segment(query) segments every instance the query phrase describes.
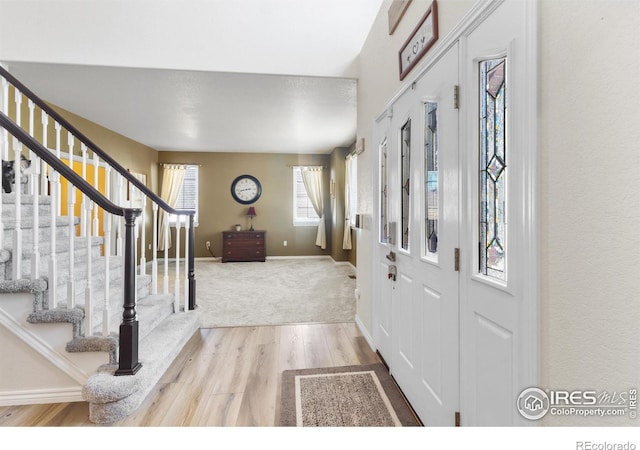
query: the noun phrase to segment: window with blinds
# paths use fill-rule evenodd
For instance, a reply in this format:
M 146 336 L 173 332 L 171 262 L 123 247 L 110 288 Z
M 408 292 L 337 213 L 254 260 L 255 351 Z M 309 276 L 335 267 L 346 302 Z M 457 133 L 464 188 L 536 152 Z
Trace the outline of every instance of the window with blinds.
M 294 226 L 309 226 L 318 225 L 319 222 L 319 218 L 307 193 L 302 176 L 302 167 L 298 166 L 293 168 L 293 218 Z
M 176 203 L 175 209 L 188 209 L 195 210 L 194 224 L 198 225 L 198 175 L 199 169 L 198 165 L 188 165 L 186 171 L 181 190 Z M 180 217 L 183 226 L 187 217 L 188 216 L 181 216 L 171 215 L 170 225 L 176 225 L 177 218 Z

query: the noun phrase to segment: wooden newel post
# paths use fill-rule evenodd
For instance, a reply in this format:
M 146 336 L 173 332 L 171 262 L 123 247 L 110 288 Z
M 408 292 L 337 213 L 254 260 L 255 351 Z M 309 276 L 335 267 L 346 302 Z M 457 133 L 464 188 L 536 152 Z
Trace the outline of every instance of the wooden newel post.
M 142 366 L 138 360 L 139 330 L 139 324 L 136 313 L 136 289 L 135 246 L 134 232 L 136 219 L 141 212 L 139 209 L 127 209 L 125 212 L 125 239 L 124 262 L 124 303 L 123 320 L 120 326 L 119 345 L 119 367 L 114 375 L 134 375 Z
M 188 253 L 189 251 L 188 270 L 188 281 L 189 295 L 188 300 L 189 306 L 189 310 L 193 310 L 197 307 L 196 302 L 196 286 L 194 260 L 194 243 L 195 235 L 194 216 L 192 213 L 189 217 L 189 246 Z

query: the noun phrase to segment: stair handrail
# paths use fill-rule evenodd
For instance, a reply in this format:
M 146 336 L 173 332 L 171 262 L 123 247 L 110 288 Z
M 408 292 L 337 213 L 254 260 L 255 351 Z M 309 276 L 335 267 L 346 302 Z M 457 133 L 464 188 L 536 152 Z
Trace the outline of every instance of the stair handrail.
M 119 367 L 116 371 L 115 375 L 134 375 L 142 366 L 138 360 L 139 335 L 136 309 L 135 288 L 136 269 L 135 264 L 135 246 L 134 231 L 136 219 L 143 211 L 139 208 L 128 208 L 119 206 L 113 203 L 86 181 L 71 168 L 65 164 L 52 153 L 6 115 L 0 111 L 0 126 L 6 130 L 16 139 L 42 159 L 89 198 L 109 213 L 124 217 L 125 229 L 124 272 L 123 307 L 123 318 L 120 326 L 119 343 Z
M 136 216 L 141 214 L 141 208 L 126 208 L 115 204 L 107 198 L 79 175 L 70 167 L 59 159 L 53 153 L 25 131 L 4 113 L 0 111 L 0 126 L 6 130 L 42 159 L 93 201 L 109 213 L 124 217 L 127 211 L 137 211 Z
M 189 249 L 188 247 L 189 257 L 187 262 L 188 276 L 188 307 L 191 311 L 196 308 L 195 259 L 194 254 L 195 226 L 195 210 L 183 209 L 176 209 L 167 204 L 164 200 L 133 175 L 113 158 L 57 112 L 38 96 L 0 65 L 0 75 L 4 78 L 42 110 L 78 139 L 129 182 L 137 188 L 148 198 L 169 214 L 188 216 Z
M 83 143 L 92 151 L 99 155 L 101 159 L 106 162 L 126 179 L 153 201 L 170 214 L 181 215 L 191 215 L 195 216 L 196 211 L 187 209 L 176 209 L 167 204 L 164 200 L 134 176 L 107 153 L 58 113 L 43 100 L 39 97 L 1 66 L 0 67 L 0 75 L 8 81 L 22 93 L 68 131 L 70 132 Z

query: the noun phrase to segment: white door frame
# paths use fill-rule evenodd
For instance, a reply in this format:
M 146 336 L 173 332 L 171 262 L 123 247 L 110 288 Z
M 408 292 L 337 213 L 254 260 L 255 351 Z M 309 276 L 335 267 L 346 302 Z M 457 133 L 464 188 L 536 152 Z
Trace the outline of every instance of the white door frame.
M 519 101 L 523 102 L 522 112 L 517 118 L 521 138 L 517 144 L 521 146 L 522 156 L 521 166 L 525 169 L 518 173 L 522 177 L 520 184 L 523 205 L 516 215 L 522 234 L 522 246 L 519 250 L 519 269 L 518 297 L 523 305 L 519 312 L 518 323 L 522 338 L 519 343 L 517 360 L 519 389 L 539 385 L 539 368 L 540 364 L 538 311 L 539 307 L 539 199 L 538 130 L 537 126 L 538 94 L 537 87 L 538 71 L 537 54 L 538 8 L 535 0 L 487 0 L 476 3 L 468 13 L 449 34 L 432 48 L 430 53 L 406 80 L 398 93 L 390 100 L 382 113 L 373 121 L 373 142 L 377 145 L 376 127 L 393 115 L 393 103 L 456 42 L 460 42 L 460 78 L 463 102 L 468 101 L 464 96 L 464 85 L 469 78 L 465 62 L 465 39 L 503 3 L 513 1 L 521 3 L 521 16 L 513 19 L 521 21 L 524 32 L 524 51 L 517 63 L 527 68 L 525 77 L 520 79 L 517 94 Z M 377 253 L 379 230 L 379 201 L 377 189 L 378 160 L 377 156 L 371 159 L 374 188 L 374 197 L 373 201 L 375 214 L 373 221 L 371 245 L 373 258 Z M 474 143 L 470 142 L 470 127 L 474 126 L 467 113 L 460 116 L 460 132 L 459 141 L 461 146 L 475 148 Z M 515 405 L 518 398 L 514 397 L 513 423 L 520 425 L 536 424 L 519 417 Z M 465 154 L 461 154 L 459 180 L 468 175 L 469 165 L 465 165 Z M 372 326 L 376 326 L 379 311 L 375 299 L 372 299 Z M 470 247 L 469 236 L 460 235 L 461 246 Z M 469 264 L 471 255 L 463 256 L 460 263 Z M 372 273 L 371 280 L 374 297 L 376 276 Z M 463 415 L 462 425 L 474 425 L 473 421 L 466 421 Z M 464 295 L 464 281 L 461 281 L 461 296 Z M 378 345 L 374 335 L 374 346 Z M 461 398 L 462 407 L 465 401 Z M 463 215 L 468 211 L 461 211 Z

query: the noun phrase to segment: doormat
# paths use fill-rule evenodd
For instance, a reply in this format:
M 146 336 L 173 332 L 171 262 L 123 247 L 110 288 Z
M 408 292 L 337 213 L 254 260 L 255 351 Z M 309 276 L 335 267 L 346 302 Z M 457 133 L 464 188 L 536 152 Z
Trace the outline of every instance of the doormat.
M 421 426 L 384 365 L 378 364 L 309 369 L 291 370 L 284 371 L 282 375 L 281 398 L 279 426 L 322 427 L 374 427 Z

